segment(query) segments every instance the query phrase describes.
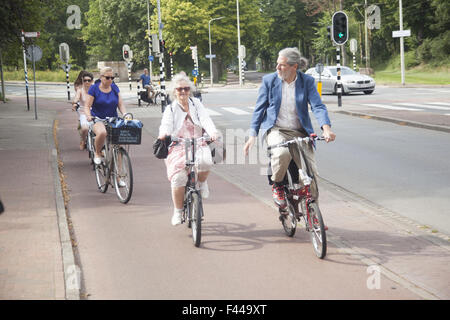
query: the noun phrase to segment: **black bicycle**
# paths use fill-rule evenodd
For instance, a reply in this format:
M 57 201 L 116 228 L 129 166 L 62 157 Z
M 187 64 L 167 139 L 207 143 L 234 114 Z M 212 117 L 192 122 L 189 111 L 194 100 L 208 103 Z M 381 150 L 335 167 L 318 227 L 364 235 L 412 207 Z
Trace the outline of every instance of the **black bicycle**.
M 201 242 L 201 225 L 204 214 L 201 194 L 197 184 L 197 180 L 195 166 L 195 156 L 198 146 L 203 142 L 208 142 L 212 140 L 208 137 L 190 138 L 171 137 L 174 143 L 184 143 L 185 149 L 186 168 L 188 172 L 188 179 L 185 190 L 183 211 L 182 216 L 182 223 L 187 222 L 187 226 L 192 229 L 192 236 L 195 247 L 199 247 Z
M 318 138 L 315 134 L 310 137 L 300 138 L 300 137 L 268 147 L 268 151 L 278 147 L 288 147 L 292 144 L 298 148 L 302 166 L 300 170 L 292 161 L 287 171 L 284 183 L 284 188 L 287 204 L 285 208 L 279 208 L 280 215 L 279 218 L 282 224 L 286 234 L 290 237 L 294 236 L 298 222 L 303 222 L 307 232 L 309 232 L 315 254 L 321 259 L 325 257 L 327 249 L 326 229 L 320 209 L 316 200 L 312 197 L 311 188 L 311 184 L 314 183 L 317 189 L 317 183 L 316 178 L 309 162 L 305 154 L 304 147 L 308 144 L 313 143 L 314 140 L 326 140 L 323 138 Z M 303 186 L 298 183 L 301 179 Z M 301 209 L 299 211 L 299 204 Z
M 120 202 L 126 204 L 131 198 L 133 190 L 133 174 L 131 162 L 128 152 L 130 144 L 141 144 L 141 128 L 137 128 L 128 126 L 116 127 L 112 125 L 115 122 L 124 119 L 114 118 L 103 119 L 95 118 L 96 121 L 103 121 L 108 133 L 105 143 L 102 149 L 102 161 L 99 165 L 93 164 L 98 188 L 100 192 L 105 193 L 110 185 L 114 187 L 117 196 Z M 92 163 L 95 152 L 95 135 L 91 127 L 88 132 L 88 141 L 87 146 Z M 128 115 L 133 116 L 127 113 L 124 118 Z

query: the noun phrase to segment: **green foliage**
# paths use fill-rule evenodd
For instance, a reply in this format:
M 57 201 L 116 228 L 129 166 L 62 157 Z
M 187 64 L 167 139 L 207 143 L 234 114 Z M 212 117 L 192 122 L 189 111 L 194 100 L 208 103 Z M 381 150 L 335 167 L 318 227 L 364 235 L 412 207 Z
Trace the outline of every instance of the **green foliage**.
M 122 61 L 122 46 L 127 43 L 133 52 L 134 71 L 148 65 L 147 0 L 4 0 L 0 8 L 0 32 L 2 39 L 0 43 L 4 64 L 13 70 L 22 70 L 23 60 L 20 30 L 41 32 L 40 38 L 32 40 L 43 49 L 43 57 L 36 65 L 38 70 L 61 70 L 58 47 L 64 41 L 70 48 L 72 69 L 95 68 L 98 61 Z M 246 60 L 249 65 L 258 58 L 264 70 L 273 70 L 278 51 L 285 47 L 298 47 L 311 64 L 335 60 L 335 49 L 327 37 L 326 27 L 331 24 L 331 16 L 341 5 L 349 18 L 349 35 L 358 41 L 358 65 L 364 65 L 360 50 L 364 50 L 364 2 L 355 0 L 338 1 L 322 0 L 239 0 L 241 44 L 245 45 L 247 54 Z M 162 34 L 166 42 L 166 51 L 174 53 L 175 72 L 183 70 L 189 72 L 193 67 L 190 46 L 197 46 L 201 73 L 209 73 L 209 60 L 204 57 L 209 53 L 208 23 L 212 18 L 225 17 L 211 23 L 212 52 L 218 57 L 213 61 L 221 77 L 227 65 L 237 65 L 237 29 L 236 0 L 160 0 L 163 26 Z M 450 65 L 450 2 L 442 0 L 403 0 L 403 29 L 411 29 L 411 37 L 405 38 L 406 66 L 412 68 L 425 63 L 435 66 Z M 399 9 L 397 0 L 380 0 L 376 2 L 381 10 L 381 29 L 368 30 L 369 36 L 371 66 L 378 69 L 389 65 L 394 66 L 391 58 L 399 55 L 399 38 L 392 38 L 392 31 L 399 30 Z M 65 24 L 69 15 L 66 10 L 73 3 L 81 8 L 81 30 L 69 30 Z M 150 0 L 151 33 L 158 33 L 157 0 Z M 348 42 L 344 47 L 347 64 L 351 61 Z M 153 69 L 157 73 L 158 63 L 156 58 Z M 26 47 L 31 43 L 32 39 L 26 39 Z M 164 65 L 168 66 L 168 54 Z

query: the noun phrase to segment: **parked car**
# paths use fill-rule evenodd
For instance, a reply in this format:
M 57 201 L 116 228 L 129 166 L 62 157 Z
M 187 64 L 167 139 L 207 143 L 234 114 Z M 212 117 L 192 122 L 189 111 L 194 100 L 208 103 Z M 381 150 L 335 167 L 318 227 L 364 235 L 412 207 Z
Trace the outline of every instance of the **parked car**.
M 343 66 L 339 68 L 341 68 L 341 74 L 342 94 L 348 94 L 352 92 L 363 92 L 366 94 L 372 94 L 375 88 L 375 83 L 374 79 L 369 76 L 360 74 L 347 67 Z M 323 71 L 321 75 L 322 87 L 322 93 L 326 93 L 337 94 L 337 66 L 324 66 Z M 319 75 L 315 68 L 309 68 L 305 73 L 314 77 L 316 84 L 319 80 Z

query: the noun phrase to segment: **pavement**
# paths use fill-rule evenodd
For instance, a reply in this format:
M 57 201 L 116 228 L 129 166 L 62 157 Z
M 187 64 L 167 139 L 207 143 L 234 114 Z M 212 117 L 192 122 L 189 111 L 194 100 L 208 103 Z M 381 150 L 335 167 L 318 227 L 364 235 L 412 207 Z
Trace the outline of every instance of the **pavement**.
M 74 134 L 68 130 L 59 131 L 59 124 L 65 121 L 67 102 L 48 99 L 37 99 L 38 112 L 35 120 L 33 100 L 31 104 L 31 110 L 27 111 L 25 97 L 9 97 L 7 103 L 0 102 L 0 196 L 6 211 L 0 215 L 0 300 L 28 299 L 59 300 L 77 300 L 81 298 L 80 277 L 81 270 L 77 262 L 72 224 L 67 214 L 70 203 L 71 186 L 67 186 L 64 177 L 64 164 L 58 143 L 67 140 L 66 134 Z M 323 181 L 324 189 L 321 205 L 325 210 L 336 213 L 326 217 L 329 227 L 330 241 L 339 253 L 369 266 L 378 265 L 382 274 L 393 285 L 372 298 L 381 299 L 450 299 L 450 279 L 448 273 L 450 258 L 449 236 L 423 229 L 412 221 L 377 207 L 327 181 Z M 421 126 L 425 128 L 450 132 L 450 123 L 443 123 L 432 117 L 406 119 L 399 114 L 371 114 L 355 107 L 345 109 L 348 114 L 388 121 L 396 121 L 400 124 Z M 218 166 L 214 173 L 214 182 L 225 184 L 235 193 L 239 189 L 239 174 L 230 180 L 226 167 Z M 151 121 L 158 124 L 160 112 L 157 108 L 143 112 L 144 108 L 130 107 L 130 111 L 140 114 L 150 114 Z M 265 202 L 270 206 L 270 195 L 265 199 L 258 198 L 250 190 L 246 190 L 255 206 Z M 330 112 L 344 112 L 336 106 L 329 105 Z M 156 132 L 146 132 L 146 139 L 151 140 Z M 159 161 L 151 156 L 151 162 Z M 164 204 L 155 204 L 163 209 Z M 397 294 L 392 289 L 395 285 Z

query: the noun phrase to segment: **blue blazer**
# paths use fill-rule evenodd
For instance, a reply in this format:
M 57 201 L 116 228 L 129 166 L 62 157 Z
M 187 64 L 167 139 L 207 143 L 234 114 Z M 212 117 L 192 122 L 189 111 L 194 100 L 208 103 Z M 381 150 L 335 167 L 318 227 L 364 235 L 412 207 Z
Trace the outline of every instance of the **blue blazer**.
M 250 136 L 257 136 L 260 128 L 264 136 L 264 134 L 275 125 L 281 105 L 282 91 L 282 81 L 275 72 L 264 76 L 262 80 L 262 84 L 259 90 L 258 96 L 251 122 L 250 131 Z M 308 102 L 311 106 L 311 109 L 321 128 L 326 124 L 331 125 L 326 107 L 322 102 L 319 94 L 315 86 L 314 78 L 297 70 L 297 77 L 295 85 L 295 96 L 297 113 L 300 123 L 309 135 L 314 132 L 308 110 Z

